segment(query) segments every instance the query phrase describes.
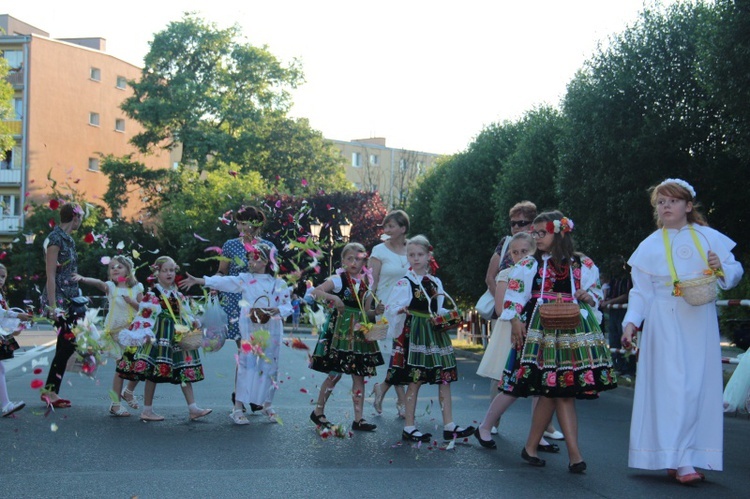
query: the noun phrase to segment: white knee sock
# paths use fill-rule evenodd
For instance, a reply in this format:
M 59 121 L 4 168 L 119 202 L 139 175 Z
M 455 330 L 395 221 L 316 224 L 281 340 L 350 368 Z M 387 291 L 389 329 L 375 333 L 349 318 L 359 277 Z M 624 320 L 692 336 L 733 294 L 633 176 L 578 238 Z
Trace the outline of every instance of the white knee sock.
M 8 394 L 5 376 L 5 369 L 1 360 L 0 362 L 0 408 L 7 406 L 10 402 Z

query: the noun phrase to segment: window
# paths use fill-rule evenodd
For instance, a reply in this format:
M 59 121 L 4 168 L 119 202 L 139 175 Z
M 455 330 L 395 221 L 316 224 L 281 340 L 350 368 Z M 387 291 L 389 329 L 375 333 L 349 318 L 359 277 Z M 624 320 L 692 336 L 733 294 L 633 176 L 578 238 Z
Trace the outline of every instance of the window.
M 0 195 L 0 216 L 15 216 L 21 214 L 20 201 L 20 197 L 13 195 Z
M 407 164 L 405 159 L 401 158 L 399 161 L 399 167 L 402 172 L 406 170 L 407 168 Z
M 91 171 L 99 171 L 99 159 L 97 158 L 89 158 L 88 161 L 88 170 Z
M 417 169 L 417 174 L 420 175 L 423 173 L 423 165 L 422 161 L 417 161 L 416 167 Z
M 89 119 L 89 124 L 95 126 L 99 126 L 100 124 L 100 117 L 98 113 L 90 112 Z
M 361 167 L 361 154 L 358 152 L 353 152 L 352 155 L 352 166 L 355 167 Z
M 99 68 L 91 67 L 90 70 L 90 79 L 96 81 L 101 81 L 101 71 Z
M 5 50 L 1 53 L 8 63 L 8 67 L 9 71 L 20 70 L 23 66 L 23 55 L 22 51 L 9 50 Z
M 14 112 L 15 116 L 14 119 L 17 120 L 22 120 L 23 118 L 23 100 L 20 98 L 14 98 L 13 101 Z
M 13 147 L 13 149 L 6 151 L 4 157 L 0 154 L 0 170 L 20 169 L 21 163 L 21 147 L 17 145 Z
M 126 89 L 127 87 L 127 80 L 126 78 L 122 76 L 118 76 L 116 82 L 116 87 L 119 89 Z
M 369 157 L 369 162 L 370 164 L 375 166 L 379 165 L 379 156 L 374 154 L 371 154 Z
M 123 119 L 116 119 L 115 122 L 115 130 L 119 132 L 124 132 L 125 130 L 125 120 Z

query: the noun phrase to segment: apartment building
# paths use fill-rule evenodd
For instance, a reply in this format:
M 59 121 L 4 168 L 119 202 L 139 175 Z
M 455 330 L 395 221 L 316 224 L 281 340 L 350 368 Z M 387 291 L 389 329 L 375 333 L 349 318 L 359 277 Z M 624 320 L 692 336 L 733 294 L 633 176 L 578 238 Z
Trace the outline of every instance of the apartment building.
M 133 93 L 126 82 L 140 78 L 140 68 L 106 53 L 106 40 L 102 38 L 54 39 L 48 33 L 5 14 L 0 16 L 0 53 L 9 62 L 10 70 L 6 80 L 14 87 L 14 115 L 8 123 L 15 140 L 15 146 L 3 156 L 0 150 L 0 199 L 2 206 L 0 217 L 0 240 L 7 240 L 23 228 L 23 207 L 30 200 L 45 203 L 51 191 L 47 178 L 48 174 L 62 186 L 67 183 L 85 195 L 86 199 L 99 204 L 108 186 L 108 177 L 99 171 L 100 154 L 120 156 L 128 154 L 152 168 L 168 168 L 173 162 L 168 151 L 145 156 L 138 154 L 129 143 L 131 138 L 142 130 L 138 123 L 127 118 L 118 106 Z M 129 205 L 125 216 L 135 213 L 141 207 L 135 198 Z
M 353 183 L 357 189 L 369 191 L 379 191 L 385 204 L 389 209 L 403 207 L 410 193 L 410 189 L 417 177 L 432 167 L 440 156 L 437 154 L 386 147 L 386 138 L 380 137 L 348 141 L 330 140 L 339 149 L 344 160 L 346 171 L 346 178 Z

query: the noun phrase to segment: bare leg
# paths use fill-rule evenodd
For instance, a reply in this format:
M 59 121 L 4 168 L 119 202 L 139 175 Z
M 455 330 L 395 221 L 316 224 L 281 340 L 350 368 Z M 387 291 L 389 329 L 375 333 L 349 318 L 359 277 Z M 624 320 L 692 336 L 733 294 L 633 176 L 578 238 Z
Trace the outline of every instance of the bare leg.
M 328 375 L 321 385 L 316 406 L 313 412 L 316 416 L 320 416 L 324 415 L 325 407 L 327 401 L 336 385 L 341 378 L 341 374 L 337 375 Z
M 498 393 L 492 401 L 482 422 L 479 427 L 480 434 L 483 440 L 489 440 L 491 437 L 490 431 L 494 421 L 499 421 L 504 412 L 518 399 L 516 398 L 504 393 Z
M 152 407 L 153 403 L 154 394 L 155 394 L 156 383 L 147 380 L 145 383 L 144 394 L 144 405 L 148 407 Z
M 354 421 L 359 422 L 363 417 L 364 395 L 364 376 L 352 375 L 353 386 L 352 387 L 352 395 L 354 410 Z
M 568 451 L 570 464 L 574 464 L 583 461 L 578 444 L 578 433 L 577 416 L 574 398 L 561 398 L 556 400 L 558 419 L 565 437 L 565 441 Z
M 529 456 L 534 457 L 538 457 L 537 452 L 537 447 L 543 435 L 545 429 L 549 423 L 555 411 L 556 405 L 556 400 L 562 400 L 545 397 L 540 397 L 532 416 L 532 422 L 529 434 L 526 442 L 525 449 Z
M 181 387 L 183 394 L 188 405 L 194 404 L 195 400 L 192 385 L 191 383 L 182 383 Z
M 444 426 L 453 422 L 452 411 L 452 401 L 450 383 L 445 383 L 440 385 L 439 386 L 439 400 L 442 412 Z
M 405 426 L 415 426 L 415 416 L 418 394 L 421 384 L 422 383 L 410 383 L 406 389 L 405 398 L 406 407 L 405 422 Z
M 545 431 L 549 433 L 553 433 L 557 431 L 553 424 L 550 421 L 550 423 L 545 430 Z M 538 402 L 539 396 L 534 396 L 536 397 L 532 397 L 532 414 Z
M 498 393 L 498 388 L 499 380 L 490 379 L 490 398 L 492 402 Z M 500 423 L 500 416 L 498 416 L 496 420 L 491 421 L 493 427 L 498 428 Z

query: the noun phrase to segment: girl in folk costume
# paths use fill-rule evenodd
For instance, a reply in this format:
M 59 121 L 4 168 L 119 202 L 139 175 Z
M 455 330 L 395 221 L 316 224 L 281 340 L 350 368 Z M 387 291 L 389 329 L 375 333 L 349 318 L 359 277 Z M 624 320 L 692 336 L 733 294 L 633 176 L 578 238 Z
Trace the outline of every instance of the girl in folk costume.
M 599 392 L 615 388 L 616 382 L 609 350 L 600 328 L 601 315 L 597 306 L 602 297 L 598 270 L 591 259 L 575 251 L 572 238 L 573 222 L 557 210 L 540 214 L 535 220 L 532 235 L 537 240 L 537 251 L 534 257 L 524 257 L 510 272 L 501 320 L 511 320 L 512 337 L 517 353 L 510 356 L 503 377 L 503 391 L 512 397 L 541 396 L 533 414 L 531 428 L 521 457 L 533 466 L 545 466 L 545 461 L 537 456 L 539 442 L 555 411 L 564 434 L 569 457 L 568 469 L 572 473 L 582 473 L 587 467 L 578 447 L 578 425 L 575 404 L 575 398 L 588 399 L 597 398 Z M 566 308 L 564 317 L 550 318 L 547 312 Z M 572 307 L 564 303 L 576 303 Z
M 16 351 L 20 346 L 14 338 L 15 331 L 0 329 L 0 408 L 2 411 L 2 417 L 6 417 L 24 408 L 25 404 L 23 401 L 15 402 L 10 401 L 8 394 L 5 376 L 5 370 L 2 360 L 13 358 L 15 349 Z M 2 294 L 0 294 L 0 318 L 18 319 L 22 321 L 30 321 L 33 317 L 29 314 L 23 313 L 19 313 L 9 310 L 6 302 Z M 7 267 L 0 263 L 0 290 L 2 290 L 8 275 Z
M 93 286 L 106 293 L 109 305 L 105 323 L 105 333 L 119 343 L 119 332 L 130 325 L 143 297 L 143 285 L 138 283 L 133 272 L 133 263 L 131 259 L 122 255 L 118 255 L 111 258 L 108 267 L 109 280 L 105 282 L 97 279 L 84 277 L 76 273 L 72 276 L 74 281 Z M 110 403 L 109 414 L 116 417 L 127 417 L 131 414 L 120 406 L 123 398 L 129 406 L 134 409 L 140 408 L 133 392 L 139 381 L 133 377 L 129 378 L 128 387 L 123 392 L 123 378 L 116 371 L 113 381 L 112 388 L 118 399 Z M 122 363 L 132 363 L 134 352 L 127 348 L 117 363 L 117 367 Z
M 363 331 L 359 327 L 360 323 L 374 318 L 374 310 L 371 310 L 372 298 L 370 291 L 370 277 L 365 266 L 367 255 L 364 246 L 358 243 L 348 243 L 342 251 L 342 268 L 337 271 L 337 275 L 332 276 L 312 291 L 312 297 L 328 302 L 333 307 L 329 315 L 322 335 L 315 348 L 310 365 L 311 369 L 328 374 L 321 386 L 316 407 L 310 415 L 310 419 L 318 426 L 327 427 L 331 425 L 324 413 L 326 403 L 332 391 L 341 378 L 343 374 L 350 374 L 353 380 L 352 393 L 354 412 L 353 430 L 362 431 L 375 431 L 376 425 L 366 422 L 363 416 L 364 392 L 364 376 L 376 376 L 376 367 L 384 362 L 376 342 L 366 341 Z
M 432 248 L 425 236 L 415 236 L 407 241 L 407 256 L 410 268 L 405 277 L 397 282 L 388 299 L 385 314 L 389 322 L 389 336 L 394 338 L 393 350 L 386 382 L 395 385 L 407 385 L 406 396 L 405 422 L 402 439 L 415 442 L 428 442 L 433 435 L 417 430 L 415 422 L 415 413 L 419 389 L 423 383 L 439 384 L 439 396 L 444 424 L 443 439 L 448 440 L 469 436 L 476 430 L 472 427 L 462 429 L 453 422 L 450 383 L 458 380 L 455 355 L 448 332 L 435 330 L 430 321 L 431 306 L 433 312 L 443 313 L 444 292 L 441 281 L 429 272 L 437 267 L 432 254 Z
M 139 305 L 139 311 L 129 329 L 122 330 L 119 337 L 120 343 L 126 346 L 140 344 L 135 355 L 135 361 L 129 366 L 118 366 L 127 375 L 132 373 L 142 380 L 146 381 L 144 392 L 144 409 L 140 416 L 142 421 L 163 421 L 164 417 L 153 412 L 153 400 L 157 383 L 168 383 L 180 385 L 189 409 L 189 416 L 192 421 L 212 413 L 212 409 L 201 409 L 195 402 L 192 383 L 200 381 L 205 377 L 198 350 L 183 350 L 178 343 L 181 335 L 191 327 L 197 327 L 197 322 L 190 314 L 190 308 L 185 298 L 177 289 L 174 283 L 176 274 L 179 268 L 171 257 L 162 256 L 158 258 L 152 266 L 156 282 L 153 288 L 143 298 Z
M 485 418 L 476 430 L 475 435 L 481 445 L 486 448 L 495 449 L 497 444 L 490 438 L 490 434 L 498 434 L 497 428 L 500 418 L 511 405 L 518 399 L 505 393 L 497 393 L 498 388 L 502 389 L 502 383 L 497 382 L 503 378 L 503 371 L 508 362 L 508 357 L 513 347 L 511 340 L 511 322 L 507 320 L 497 320 L 488 346 L 477 370 L 477 374 L 494 380 L 494 389 L 493 398 Z M 514 265 L 528 255 L 533 255 L 536 250 L 536 244 L 530 232 L 519 232 L 514 235 L 508 245 L 508 252 L 511 256 Z M 502 314 L 505 302 L 505 292 L 507 288 L 508 280 L 512 267 L 508 267 L 500 271 L 497 275 L 497 285 L 495 293 L 495 305 L 498 315 Z M 543 436 L 536 450 L 544 452 L 559 452 L 559 445 L 547 442 Z M 549 426 L 543 435 L 549 438 L 556 438 L 553 432 L 557 432 L 561 438 L 562 434 Z M 538 402 L 539 397 L 534 397 L 532 404 L 532 413 Z
M 709 226 L 697 209 L 694 188 L 682 179 L 668 179 L 651 189 L 651 203 L 654 208 L 658 229 L 644 240 L 629 259 L 633 284 L 624 321 L 623 346 L 628 347 L 638 326 L 644 325 L 638 341 L 639 354 L 630 438 L 629 467 L 645 469 L 667 469 L 669 475 L 684 484 L 704 480 L 704 475 L 696 471 L 696 467 L 722 471 L 723 434 L 721 355 L 713 276 L 721 289 L 730 289 L 739 282 L 744 270 L 731 253 L 735 243 Z M 687 294 L 696 282 L 705 284 L 694 288 L 702 292 L 703 300 L 695 301 Z M 698 277 L 704 280 L 690 282 Z
M 274 248 L 264 244 L 258 243 L 247 247 L 248 272 L 242 272 L 237 276 L 216 276 L 197 278 L 190 275 L 179 284 L 181 288 L 186 289 L 196 284 L 204 285 L 212 289 L 228 293 L 241 293 L 239 324 L 241 343 L 237 362 L 238 368 L 235 390 L 235 404 L 230 417 L 237 425 L 250 424 L 243 412 L 243 404 L 262 407 L 262 413 L 274 422 L 278 421 L 277 416 L 272 404 L 277 385 L 280 347 L 282 340 L 284 319 L 292 313 L 289 290 L 284 281 L 271 275 Z

